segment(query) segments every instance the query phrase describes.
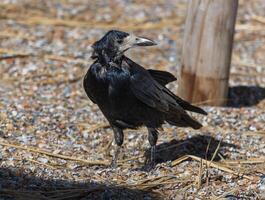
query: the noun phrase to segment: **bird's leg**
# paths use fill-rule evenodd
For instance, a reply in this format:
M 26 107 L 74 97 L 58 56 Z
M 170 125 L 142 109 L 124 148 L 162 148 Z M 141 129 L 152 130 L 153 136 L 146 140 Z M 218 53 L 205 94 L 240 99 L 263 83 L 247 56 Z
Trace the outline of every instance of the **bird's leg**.
M 155 167 L 156 162 L 155 161 L 156 157 L 155 159 L 156 149 L 156 145 L 158 137 L 158 131 L 154 128 L 148 128 L 148 140 L 151 146 L 151 155 L 150 160 L 148 164 L 147 169 L 150 170 Z
M 117 145 L 115 150 L 114 155 L 112 159 L 111 167 L 114 168 L 118 167 L 117 166 L 117 162 L 120 151 L 121 145 L 122 147 L 124 137 L 123 130 L 117 127 L 113 126 L 114 137 L 116 145 Z

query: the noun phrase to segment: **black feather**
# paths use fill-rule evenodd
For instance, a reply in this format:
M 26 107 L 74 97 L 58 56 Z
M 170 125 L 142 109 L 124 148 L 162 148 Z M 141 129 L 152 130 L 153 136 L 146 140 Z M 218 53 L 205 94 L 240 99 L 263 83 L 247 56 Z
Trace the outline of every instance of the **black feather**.
M 162 85 L 164 85 L 164 86 L 171 82 L 175 81 L 176 80 L 178 79 L 175 76 L 168 72 L 164 71 L 149 69 L 148 70 L 148 71 L 155 80 Z
M 100 40 L 93 45 L 95 62 L 90 67 L 84 79 L 83 83 L 87 96 L 97 105 L 111 125 L 113 129 L 116 143 L 120 146 L 123 141 L 123 134 L 122 130 L 128 128 L 136 128 L 140 126 L 147 126 L 149 133 L 149 141 L 153 148 L 157 139 L 157 133 L 156 129 L 166 122 L 176 126 L 185 127 L 191 127 L 197 130 L 203 126 L 190 116 L 185 110 L 203 114 L 208 114 L 202 109 L 192 105 L 182 99 L 171 92 L 165 85 L 176 80 L 175 76 L 168 72 L 156 70 L 147 70 L 119 52 L 120 46 L 117 40 L 128 35 L 127 33 L 116 31 L 110 31 Z

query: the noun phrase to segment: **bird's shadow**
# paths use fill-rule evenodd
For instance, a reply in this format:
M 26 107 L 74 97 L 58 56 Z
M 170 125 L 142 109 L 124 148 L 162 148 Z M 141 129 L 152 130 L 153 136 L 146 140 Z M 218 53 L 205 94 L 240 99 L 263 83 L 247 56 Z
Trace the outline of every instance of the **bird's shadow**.
M 227 106 L 230 107 L 237 107 L 235 108 L 242 107 L 246 107 L 253 106 L 265 99 L 265 88 L 257 86 L 234 86 L 236 87 L 231 87 L 229 88 L 228 101 Z
M 200 135 L 196 135 L 196 136 L 182 140 L 178 140 L 174 139 L 168 142 L 157 145 L 156 152 L 156 163 L 160 163 L 175 160 L 185 155 L 193 155 L 204 159 L 209 160 L 213 159 L 213 161 L 217 161 L 221 159 L 221 157 L 224 158 L 228 157 L 224 153 L 223 149 L 228 147 L 237 148 L 237 146 L 236 145 L 227 143 L 216 139 L 211 136 Z M 145 156 L 147 160 L 150 158 L 150 149 L 146 149 Z M 218 149 L 217 150 L 216 154 L 215 153 L 216 149 Z M 216 155 L 214 158 L 213 157 L 214 154 Z
M 83 200 L 88 199 L 109 200 L 114 199 L 121 200 L 126 199 L 131 200 L 137 199 L 141 200 L 146 199 L 152 199 L 159 200 L 163 198 L 157 193 L 136 189 L 104 183 L 97 183 L 92 180 L 87 180 L 87 182 L 79 182 L 56 179 L 50 179 L 39 177 L 31 173 L 25 171 L 21 168 L 11 167 L 6 168 L 1 166 L 0 171 L 0 199 L 11 200 L 25 200 L 29 199 L 36 200 L 56 200 Z

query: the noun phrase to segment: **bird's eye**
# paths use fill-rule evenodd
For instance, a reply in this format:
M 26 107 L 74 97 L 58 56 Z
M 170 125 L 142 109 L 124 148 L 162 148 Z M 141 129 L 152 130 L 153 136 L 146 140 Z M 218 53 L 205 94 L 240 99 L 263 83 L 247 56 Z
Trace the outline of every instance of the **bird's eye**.
M 118 41 L 117 39 L 118 44 L 122 44 L 123 40 L 119 39 Z

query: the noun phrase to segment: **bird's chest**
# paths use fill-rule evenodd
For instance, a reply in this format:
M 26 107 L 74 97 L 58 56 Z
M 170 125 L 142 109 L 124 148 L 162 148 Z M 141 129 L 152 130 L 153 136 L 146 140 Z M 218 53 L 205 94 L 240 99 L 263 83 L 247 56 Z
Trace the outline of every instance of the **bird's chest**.
M 89 79 L 90 85 L 94 85 L 90 89 L 92 94 L 96 99 L 98 105 L 101 106 L 106 106 L 109 108 L 113 108 L 123 102 L 124 98 L 128 97 L 129 81 L 129 74 L 125 70 L 118 68 L 113 67 L 108 69 L 104 68 L 97 69 L 92 72 Z

